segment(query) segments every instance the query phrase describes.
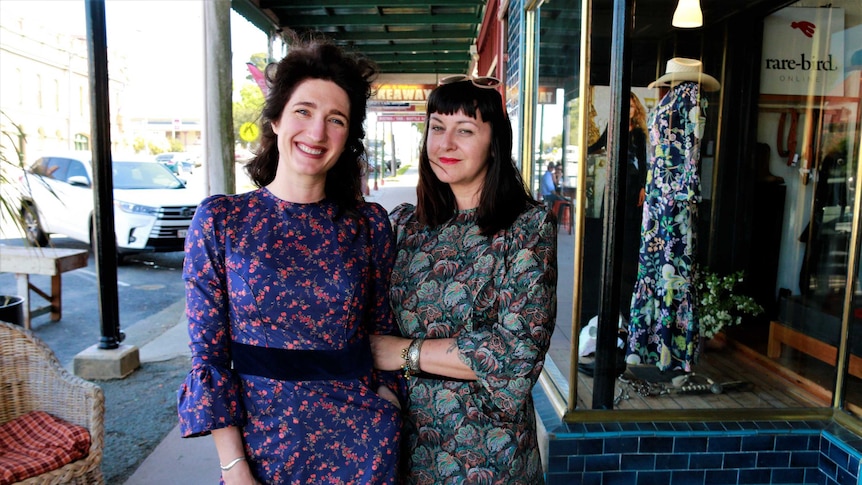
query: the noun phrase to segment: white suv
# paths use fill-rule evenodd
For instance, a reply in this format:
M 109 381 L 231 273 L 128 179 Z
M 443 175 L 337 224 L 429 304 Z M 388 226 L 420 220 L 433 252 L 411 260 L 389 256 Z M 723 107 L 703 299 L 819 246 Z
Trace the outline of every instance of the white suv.
M 124 254 L 147 251 L 181 251 L 191 220 L 202 196 L 193 192 L 167 168 L 153 160 L 119 158 L 113 160 L 112 172 L 113 182 L 115 226 L 118 254 Z M 31 245 L 43 246 L 48 245 L 50 233 L 59 233 L 90 244 L 94 228 L 94 202 L 92 186 L 93 175 L 89 152 L 43 156 L 30 166 L 21 178 L 22 192 L 21 212 L 26 224 L 26 238 Z

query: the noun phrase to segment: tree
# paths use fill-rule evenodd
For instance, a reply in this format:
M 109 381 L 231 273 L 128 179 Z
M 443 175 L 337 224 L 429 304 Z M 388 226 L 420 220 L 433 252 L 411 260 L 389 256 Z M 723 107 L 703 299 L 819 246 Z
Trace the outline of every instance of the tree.
M 253 79 L 250 73 L 247 73 L 240 88 L 240 100 L 233 103 L 233 127 L 235 140 L 239 141 L 243 140 L 240 135 L 240 128 L 246 123 L 258 123 L 260 114 L 265 102 L 263 94 L 260 88 Z M 268 62 L 268 56 L 264 53 L 251 54 L 249 61 L 259 69 L 264 72 Z M 251 142 L 256 144 L 256 140 Z
M 262 92 L 256 84 L 250 83 L 246 83 L 240 90 L 240 100 L 233 103 L 233 125 L 234 135 L 236 140 L 243 140 L 240 136 L 240 128 L 245 122 L 258 123 L 260 114 L 265 102 Z
M 555 135 L 549 140 L 548 145 L 548 149 L 552 151 L 552 150 L 557 149 L 562 149 L 563 143 L 562 144 L 563 133 L 558 133 L 560 134 Z
M 268 56 L 264 53 L 251 54 L 249 62 L 250 62 L 263 72 L 264 72 L 266 67 L 269 63 Z M 250 74 L 248 74 L 245 79 L 253 82 L 252 78 Z

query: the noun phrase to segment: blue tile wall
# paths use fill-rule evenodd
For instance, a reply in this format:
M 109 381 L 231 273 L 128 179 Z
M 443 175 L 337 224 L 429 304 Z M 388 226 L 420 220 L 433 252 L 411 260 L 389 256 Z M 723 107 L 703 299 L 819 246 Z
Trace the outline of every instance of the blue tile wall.
M 543 407 L 536 393 L 537 410 L 548 434 L 546 481 L 548 485 L 609 485 L 613 484 L 640 485 L 861 485 L 862 438 L 833 422 L 825 421 L 658 422 L 630 423 L 562 423 L 550 406 Z
M 561 424 L 558 420 L 556 429 L 549 429 L 547 485 L 573 484 L 678 485 L 740 485 L 744 484 L 771 485 L 862 485 L 859 479 L 862 456 L 858 448 L 859 438 L 831 422 L 794 422 L 790 421 L 711 423 L 643 423 L 589 424 Z

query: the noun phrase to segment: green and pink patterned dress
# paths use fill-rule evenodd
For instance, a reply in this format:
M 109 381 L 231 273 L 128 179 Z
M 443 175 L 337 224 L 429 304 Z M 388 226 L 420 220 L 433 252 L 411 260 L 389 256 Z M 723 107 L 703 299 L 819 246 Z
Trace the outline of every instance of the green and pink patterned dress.
M 390 296 L 397 323 L 407 337 L 456 338 L 460 359 L 476 373 L 478 380 L 466 381 L 424 374 L 409 378 L 409 400 L 405 422 L 409 475 L 406 483 L 429 485 L 474 483 L 495 484 L 534 484 L 543 482 L 531 392 L 541 372 L 555 324 L 557 268 L 556 263 L 556 226 L 545 207 L 531 207 L 519 216 L 510 228 L 487 238 L 479 234 L 476 210 L 460 211 L 448 222 L 432 230 L 418 222 L 412 204 L 402 204 L 390 215 L 398 240 Z

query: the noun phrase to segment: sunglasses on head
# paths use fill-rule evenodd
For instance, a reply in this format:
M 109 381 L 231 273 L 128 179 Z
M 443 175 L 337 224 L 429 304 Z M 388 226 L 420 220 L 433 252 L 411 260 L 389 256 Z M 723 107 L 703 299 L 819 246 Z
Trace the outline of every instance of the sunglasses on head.
M 495 77 L 485 76 L 474 77 L 462 74 L 445 77 L 439 80 L 439 85 L 450 84 L 469 80 L 477 87 L 485 89 L 493 89 L 500 85 L 501 81 Z

